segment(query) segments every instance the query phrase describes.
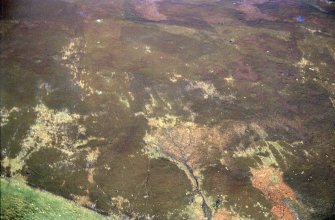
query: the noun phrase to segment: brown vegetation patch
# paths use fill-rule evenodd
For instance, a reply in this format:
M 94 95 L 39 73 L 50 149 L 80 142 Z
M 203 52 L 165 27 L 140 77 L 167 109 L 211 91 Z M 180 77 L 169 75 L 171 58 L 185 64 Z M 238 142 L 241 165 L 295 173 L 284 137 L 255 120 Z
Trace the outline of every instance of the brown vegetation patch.
M 150 119 L 148 124 L 153 127 L 150 135 L 146 135 L 145 140 L 148 145 L 149 153 L 155 148 L 156 153 L 162 154 L 166 157 L 171 158 L 180 162 L 186 163 L 193 168 L 195 168 L 203 162 L 210 160 L 214 153 L 216 157 L 218 152 L 222 153 L 234 137 L 244 135 L 247 128 L 247 126 L 240 122 L 236 121 L 225 121 L 225 129 L 221 130 L 217 127 L 209 127 L 196 124 L 192 122 L 175 122 L 172 124 L 162 124 L 162 119 Z
M 91 202 L 89 197 L 88 196 L 84 196 L 74 195 L 73 198 L 75 202 L 83 206 L 88 207 L 92 207 L 94 206 L 92 202 Z
M 284 219 L 286 220 L 295 219 L 294 213 L 290 209 L 284 202 L 285 199 L 293 200 L 297 199 L 296 198 L 295 192 L 284 182 L 283 177 L 283 173 L 277 169 L 270 167 L 263 166 L 258 168 L 251 168 L 251 172 L 253 176 L 252 183 L 253 186 L 258 189 L 261 190 L 265 197 L 271 201 L 273 205 L 272 212 L 279 219 Z
M 248 0 L 244 0 L 238 7 L 237 9 L 243 13 L 245 14 L 245 18 L 248 20 L 259 20 L 259 19 L 271 21 L 275 21 L 276 19 L 275 17 L 262 13 L 260 9 L 256 6 L 267 2 L 270 0 L 251 0 L 253 1 Z
M 135 9 L 141 16 L 143 18 L 147 20 L 156 21 L 160 21 L 167 20 L 167 17 L 159 11 L 157 2 L 159 1 L 157 0 L 144 0 L 142 1 L 135 1 L 134 4 Z
M 235 216 L 231 213 L 224 209 L 219 209 L 215 214 L 213 217 L 213 220 L 236 220 L 241 219 L 239 218 L 236 216 Z
M 253 71 L 251 65 L 241 60 L 236 63 L 236 68 L 233 74 L 234 78 L 240 80 L 244 80 L 248 81 L 255 82 L 259 80 L 259 75 Z
M 208 152 L 214 147 L 220 146 L 224 146 L 225 140 L 221 136 L 220 131 L 216 128 L 210 128 L 198 126 L 193 123 L 187 123 L 180 125 L 178 125 L 172 128 L 163 128 L 155 130 L 152 134 L 153 137 L 155 137 L 155 141 L 161 151 L 166 155 L 178 161 L 183 161 L 192 166 L 199 163 Z

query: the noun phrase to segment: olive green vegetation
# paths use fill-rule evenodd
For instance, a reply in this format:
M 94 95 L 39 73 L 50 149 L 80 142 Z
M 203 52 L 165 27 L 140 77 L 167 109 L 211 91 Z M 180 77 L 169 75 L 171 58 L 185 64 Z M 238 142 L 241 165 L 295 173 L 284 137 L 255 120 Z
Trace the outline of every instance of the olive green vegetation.
M 102 220 L 117 219 L 115 218 L 103 216 L 91 210 L 81 207 L 73 202 L 67 200 L 61 197 L 53 195 L 53 194 L 30 187 L 22 181 L 14 179 L 6 180 L 8 179 L 1 178 L 1 219 L 4 220 L 22 219 L 29 220 L 38 220 L 42 219 L 55 220 L 59 219 L 62 220 L 87 219 Z

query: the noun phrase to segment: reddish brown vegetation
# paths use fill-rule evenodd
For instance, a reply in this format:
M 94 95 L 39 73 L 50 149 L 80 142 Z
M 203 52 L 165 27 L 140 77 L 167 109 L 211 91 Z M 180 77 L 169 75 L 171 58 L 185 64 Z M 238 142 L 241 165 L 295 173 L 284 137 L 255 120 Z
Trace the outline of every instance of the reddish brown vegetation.
M 267 2 L 270 0 L 245 0 L 238 6 L 238 10 L 244 13 L 247 20 L 258 20 L 260 19 L 272 21 L 276 20 L 276 18 L 272 16 L 262 13 L 258 7 L 256 6 Z
M 200 127 L 192 123 L 191 123 L 171 128 L 161 129 L 156 130 L 153 134 L 156 140 L 159 145 L 161 151 L 173 158 L 184 163 L 188 164 L 193 168 L 203 159 L 204 155 L 208 155 L 208 151 L 218 146 L 224 146 L 225 140 L 221 135 L 221 133 L 218 129 L 214 128 Z
M 273 205 L 271 210 L 274 215 L 279 219 L 291 220 L 295 219 L 294 213 L 283 203 L 285 199 L 295 200 L 296 196 L 293 190 L 288 186 L 287 186 L 283 180 L 282 174 L 279 170 L 269 167 L 264 166 L 256 169 L 252 168 L 251 173 L 253 174 L 252 185 L 262 191 L 266 198 L 270 200 Z
M 253 71 L 251 66 L 247 63 L 245 63 L 245 62 L 241 60 L 237 62 L 236 65 L 237 66 L 233 74 L 234 78 L 240 80 L 244 80 L 254 82 L 259 80 L 259 78 L 258 74 Z
M 143 19 L 154 21 L 160 21 L 167 20 L 167 18 L 164 14 L 160 13 L 158 7 L 157 0 L 145 0 L 141 1 L 135 1 L 134 5 L 136 12 L 138 12 Z

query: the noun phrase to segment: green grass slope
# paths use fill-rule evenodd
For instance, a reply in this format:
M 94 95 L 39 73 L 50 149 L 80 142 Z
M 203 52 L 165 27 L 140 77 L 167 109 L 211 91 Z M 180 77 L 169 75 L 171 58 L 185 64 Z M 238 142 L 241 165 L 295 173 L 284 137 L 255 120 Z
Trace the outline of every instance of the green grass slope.
M 119 219 L 115 217 L 106 217 L 88 209 L 82 207 L 70 201 L 63 198 L 44 191 L 38 190 L 28 186 L 24 182 L 13 179 L 8 180 L 1 177 L 1 220 L 17 220 L 21 219 L 28 220 L 80 220 L 84 219 L 87 220 L 104 220 Z

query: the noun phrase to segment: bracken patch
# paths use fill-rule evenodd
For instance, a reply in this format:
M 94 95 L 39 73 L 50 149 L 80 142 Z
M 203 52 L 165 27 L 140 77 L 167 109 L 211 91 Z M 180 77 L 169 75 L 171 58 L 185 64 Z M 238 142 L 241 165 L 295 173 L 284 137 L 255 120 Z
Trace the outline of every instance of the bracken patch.
M 271 167 L 263 166 L 258 168 L 251 168 L 251 172 L 253 176 L 252 181 L 252 185 L 256 188 L 262 191 L 262 192 L 268 200 L 270 200 L 273 205 L 271 210 L 274 215 L 279 219 L 294 220 L 295 218 L 294 214 L 290 208 L 286 205 L 285 200 L 295 201 L 296 195 L 294 191 L 284 182 L 283 177 L 283 173 L 276 169 Z

